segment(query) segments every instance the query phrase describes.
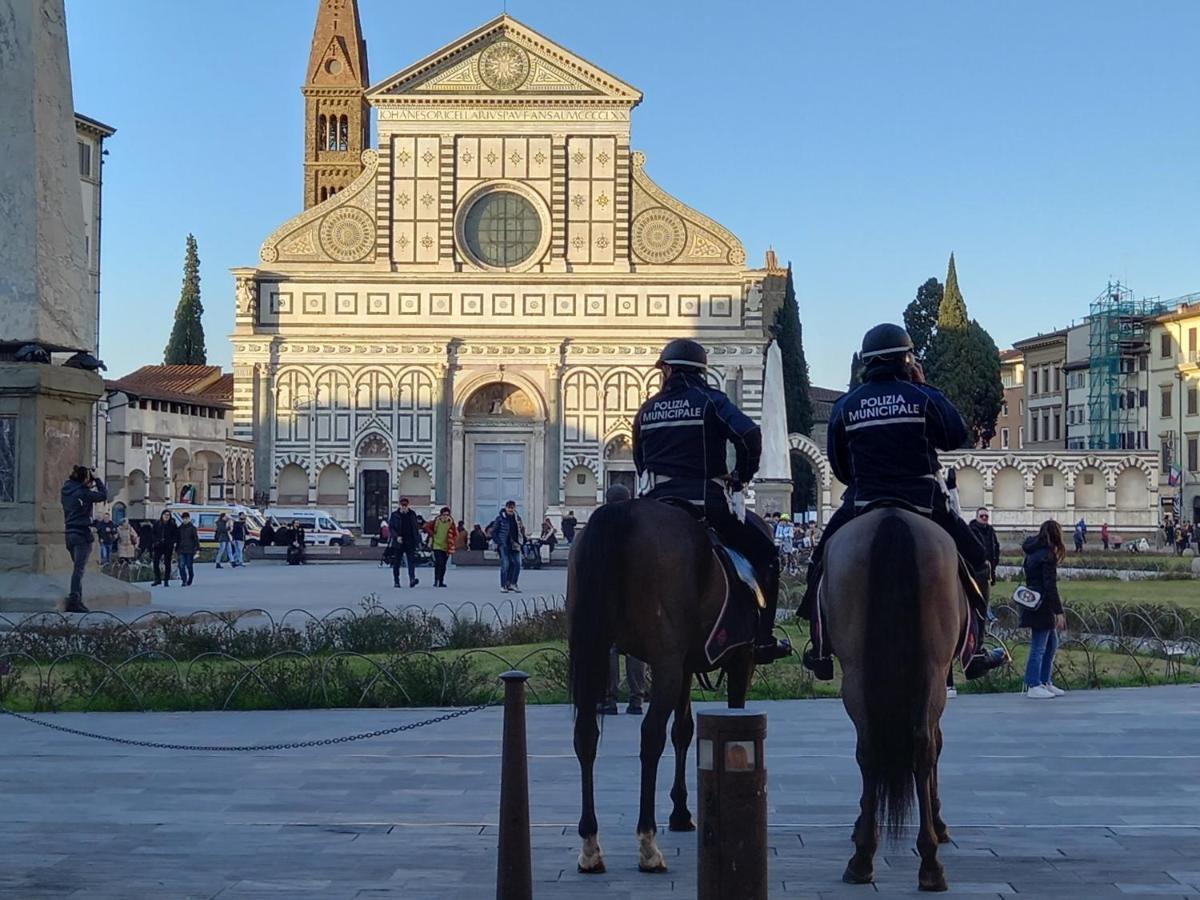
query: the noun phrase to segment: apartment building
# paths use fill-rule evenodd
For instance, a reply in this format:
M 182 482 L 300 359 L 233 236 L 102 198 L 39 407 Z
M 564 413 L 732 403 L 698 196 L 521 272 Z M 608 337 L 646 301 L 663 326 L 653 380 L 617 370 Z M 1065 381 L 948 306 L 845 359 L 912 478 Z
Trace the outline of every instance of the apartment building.
M 1172 514 L 1181 519 L 1200 520 L 1200 395 L 1200 297 L 1192 302 L 1179 304 L 1175 309 L 1156 318 L 1150 337 L 1151 431 L 1156 436 L 1161 468 L 1160 495 L 1164 514 Z
M 1066 396 L 1064 373 L 1067 351 L 1067 329 L 1059 330 L 1014 342 L 1014 349 L 1022 353 L 1024 360 L 1024 399 L 1025 405 L 1024 428 L 1024 449 L 1048 449 L 1065 448 L 1066 438 L 1065 424 Z
M 1001 378 L 1004 389 L 1004 397 L 1000 414 L 997 420 L 996 433 L 990 445 L 991 449 L 1018 450 L 1024 446 L 1025 395 L 1024 372 L 1024 358 L 1022 353 L 1015 349 L 1000 350 Z
M 1089 323 L 1067 328 L 1065 361 L 1063 367 L 1066 395 L 1066 422 L 1065 445 L 1067 449 L 1081 450 L 1089 448 L 1090 430 L 1088 410 L 1089 399 L 1090 331 Z

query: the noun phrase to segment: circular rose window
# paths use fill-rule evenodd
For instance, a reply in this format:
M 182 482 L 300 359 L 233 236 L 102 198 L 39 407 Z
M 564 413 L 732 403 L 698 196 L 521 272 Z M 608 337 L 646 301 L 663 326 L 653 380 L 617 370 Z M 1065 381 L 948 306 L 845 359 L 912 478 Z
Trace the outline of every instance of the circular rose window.
M 470 253 L 487 266 L 502 268 L 518 265 L 527 260 L 538 247 L 542 237 L 542 220 L 531 202 L 518 194 L 510 191 L 499 190 L 485 194 L 469 208 L 463 224 L 463 235 Z

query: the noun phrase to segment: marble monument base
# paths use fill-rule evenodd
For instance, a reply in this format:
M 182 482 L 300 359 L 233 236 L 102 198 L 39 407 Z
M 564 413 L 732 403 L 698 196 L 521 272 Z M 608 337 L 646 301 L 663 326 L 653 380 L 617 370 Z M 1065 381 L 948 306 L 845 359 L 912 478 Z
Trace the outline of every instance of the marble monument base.
M 755 510 L 761 517 L 771 513 L 791 512 L 791 502 L 793 487 L 791 480 L 775 479 L 756 479 L 753 484 L 755 495 Z
M 64 541 L 61 488 L 73 465 L 90 460 L 92 409 L 104 386 L 97 373 L 59 366 L 2 362 L 0 366 L 0 613 L 60 610 L 68 593 L 72 566 Z M 99 548 L 95 543 L 83 584 L 83 602 L 92 609 L 148 605 L 151 595 L 144 589 L 103 575 L 99 570 Z

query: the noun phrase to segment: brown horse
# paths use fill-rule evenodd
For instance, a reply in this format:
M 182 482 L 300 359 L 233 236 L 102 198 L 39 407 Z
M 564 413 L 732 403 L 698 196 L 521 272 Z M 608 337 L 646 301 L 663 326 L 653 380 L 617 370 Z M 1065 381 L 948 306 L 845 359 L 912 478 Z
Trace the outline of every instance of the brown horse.
M 656 844 L 655 798 L 657 767 L 665 746 L 667 719 L 675 713 L 671 734 L 675 753 L 675 770 L 669 826 L 672 831 L 689 831 L 695 828 L 688 806 L 685 773 L 688 751 L 694 732 L 690 690 L 693 673 L 707 669 L 703 648 L 719 614 L 725 594 L 725 577 L 703 529 L 687 512 L 654 500 L 635 500 L 601 505 L 592 515 L 570 552 L 566 601 L 569 627 L 570 685 L 575 711 L 574 745 L 581 769 L 582 795 L 580 872 L 604 872 L 593 794 L 593 770 L 599 736 L 597 706 L 605 695 L 610 646 L 649 663 L 652 671 L 651 702 L 641 726 L 641 793 L 638 825 L 640 871 L 666 872 L 665 861 Z M 725 656 L 729 707 L 742 708 L 755 663 L 751 646 L 732 650 Z
M 937 857 L 937 844 L 950 841 L 938 797 L 938 763 L 943 744 L 940 720 L 946 702 L 945 677 L 966 624 L 967 604 L 958 574 L 958 556 L 952 539 L 935 522 L 901 509 L 887 508 L 864 512 L 830 539 L 819 600 L 826 612 L 829 631 L 843 668 L 842 701 L 857 730 L 857 758 L 862 778 L 861 812 L 852 834 L 856 850 L 842 877 L 845 882 L 861 884 L 873 882 L 873 859 L 879 843 L 879 820 L 886 822 L 890 837 L 898 837 L 916 797 L 920 819 L 917 845 L 921 859 L 918 884 L 921 890 L 946 891 L 945 873 Z

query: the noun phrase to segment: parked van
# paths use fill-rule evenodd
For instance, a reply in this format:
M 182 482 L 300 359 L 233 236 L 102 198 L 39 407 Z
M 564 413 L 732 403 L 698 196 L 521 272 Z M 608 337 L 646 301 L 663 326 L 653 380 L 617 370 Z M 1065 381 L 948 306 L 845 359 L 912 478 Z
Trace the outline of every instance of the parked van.
M 246 545 L 255 545 L 259 543 L 260 531 L 266 521 L 262 514 L 254 508 L 233 504 L 194 504 L 172 503 L 167 507 L 172 513 L 175 521 L 178 525 L 183 511 L 189 512 L 193 523 L 196 527 L 199 539 L 202 545 L 215 546 L 215 523 L 221 512 L 225 512 L 231 527 L 241 514 L 245 514 L 247 529 Z
M 351 546 L 354 541 L 353 533 L 342 525 L 328 511 L 306 507 L 273 507 L 266 510 L 266 515 L 276 529 L 284 525 L 302 525 L 305 530 L 306 544 L 317 546 Z

